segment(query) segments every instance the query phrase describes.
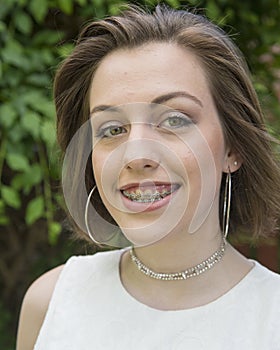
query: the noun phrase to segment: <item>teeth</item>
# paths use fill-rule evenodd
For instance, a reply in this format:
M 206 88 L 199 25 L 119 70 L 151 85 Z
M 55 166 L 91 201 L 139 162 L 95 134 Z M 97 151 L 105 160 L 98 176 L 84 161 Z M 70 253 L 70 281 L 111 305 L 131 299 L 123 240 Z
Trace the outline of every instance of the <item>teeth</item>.
M 138 188 L 135 192 L 135 198 L 141 198 L 142 194 L 140 190 Z M 132 192 L 131 195 L 134 195 Z
M 139 189 L 130 192 L 125 190 L 123 191 L 122 192 L 124 196 L 133 201 L 144 203 L 155 202 L 153 201 L 158 201 L 170 194 L 171 194 L 171 190 L 169 191 L 165 189 L 159 192 L 159 191 L 154 192 L 150 189 L 145 189 L 147 190 L 142 191 Z

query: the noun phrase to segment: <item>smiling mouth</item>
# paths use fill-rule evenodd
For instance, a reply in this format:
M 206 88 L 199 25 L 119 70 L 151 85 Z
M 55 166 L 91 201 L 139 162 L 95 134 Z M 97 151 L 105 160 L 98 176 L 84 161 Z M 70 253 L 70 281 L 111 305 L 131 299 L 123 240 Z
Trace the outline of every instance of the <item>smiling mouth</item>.
M 160 184 L 162 185 L 144 186 L 135 186 L 131 187 L 121 190 L 123 196 L 133 202 L 144 203 L 152 203 L 160 200 L 170 195 L 179 188 L 179 184 Z

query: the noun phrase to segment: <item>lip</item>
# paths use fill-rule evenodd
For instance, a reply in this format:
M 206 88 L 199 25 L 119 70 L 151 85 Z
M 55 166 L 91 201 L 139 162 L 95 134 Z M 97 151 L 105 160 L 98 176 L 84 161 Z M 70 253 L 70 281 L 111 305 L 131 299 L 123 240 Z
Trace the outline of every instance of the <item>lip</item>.
M 156 210 L 166 206 L 177 192 L 181 186 L 177 183 L 164 182 L 154 181 L 156 182 L 151 181 L 147 181 L 147 182 L 127 184 L 119 188 L 120 192 L 122 201 L 126 208 L 133 212 L 148 212 Z M 128 190 L 141 188 L 143 190 L 151 188 L 155 189 L 156 187 L 169 188 L 171 193 L 166 195 L 162 198 L 149 202 L 141 202 L 133 201 L 123 194 L 123 192 Z
M 119 188 L 120 191 L 129 190 L 127 189 L 136 188 L 152 187 L 163 186 L 180 186 L 179 184 L 175 183 L 166 182 L 158 181 L 144 181 L 142 182 L 135 182 L 124 185 Z

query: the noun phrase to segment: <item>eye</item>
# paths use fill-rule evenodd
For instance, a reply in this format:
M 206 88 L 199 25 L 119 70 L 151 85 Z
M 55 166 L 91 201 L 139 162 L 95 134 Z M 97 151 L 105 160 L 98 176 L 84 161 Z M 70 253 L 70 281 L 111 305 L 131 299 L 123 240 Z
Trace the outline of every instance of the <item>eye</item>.
M 103 127 L 100 129 L 96 136 L 99 137 L 109 138 L 115 137 L 122 134 L 127 132 L 126 128 L 124 126 L 114 125 L 110 125 L 112 126 Z
M 184 114 L 179 112 L 174 112 L 170 114 L 169 114 L 167 118 L 162 121 L 159 125 L 159 126 L 164 128 L 167 129 L 174 129 L 186 127 L 193 123 L 191 119 Z

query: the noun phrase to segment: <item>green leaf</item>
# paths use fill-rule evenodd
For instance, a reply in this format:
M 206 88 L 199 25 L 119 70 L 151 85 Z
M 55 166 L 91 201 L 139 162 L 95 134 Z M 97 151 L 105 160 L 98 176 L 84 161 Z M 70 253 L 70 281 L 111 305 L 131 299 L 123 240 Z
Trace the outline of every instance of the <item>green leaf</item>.
M 48 117 L 54 118 L 55 114 L 55 110 L 53 102 L 45 97 L 42 92 L 41 89 L 38 91 L 34 89 L 31 90 L 27 92 L 26 92 L 22 98 L 25 104 L 29 105 L 30 107 L 38 112 L 39 112 Z
M 4 47 L 1 51 L 1 52 L 4 62 L 6 62 L 9 64 L 13 64 L 18 67 L 25 67 L 26 65 L 26 59 L 23 54 L 23 48 L 17 41 L 13 40 L 9 40 L 7 43 L 6 47 Z
M 42 97 L 42 93 L 39 91 L 35 89 L 31 89 L 25 93 L 22 97 L 22 99 L 24 102 L 24 103 L 29 105 L 33 107 L 33 106 L 37 106 L 36 105 L 38 102 L 38 100 L 40 104 L 41 103 Z
M 3 213 L 4 211 L 5 206 L 5 202 L 1 199 L 0 200 L 0 213 Z
M 211 0 L 213 1 L 208 1 L 207 6 L 207 12 L 206 12 L 208 17 L 214 21 L 221 20 L 220 11 L 219 7 L 218 6 L 215 1 Z
M 6 29 L 6 24 L 2 21 L 0 19 L 0 33 L 4 32 Z
M 87 1 L 88 0 L 76 0 L 79 5 L 82 6 L 86 5 Z
M 26 82 L 32 85 L 45 88 L 45 87 L 50 85 L 50 77 L 46 74 L 32 73 L 34 74 L 31 74 L 27 77 Z
M 18 192 L 14 189 L 12 187 L 4 186 L 4 184 L 1 188 L 1 195 L 6 204 L 16 209 L 20 208 L 21 204 L 20 198 Z
M 12 170 L 19 171 L 28 171 L 29 169 L 29 165 L 28 158 L 26 158 L 23 154 L 13 153 L 7 153 L 6 160 L 8 165 Z
M 73 45 L 68 43 L 58 47 L 57 50 L 58 53 L 61 58 L 65 58 L 69 56 L 72 52 L 74 48 L 74 46 Z
M 35 112 L 29 111 L 22 117 L 21 125 L 22 123 L 23 128 L 31 134 L 35 140 L 39 138 L 40 130 L 40 117 Z
M 30 11 L 37 22 L 39 22 L 39 23 L 43 21 L 48 11 L 48 4 L 47 0 L 31 0 L 29 3 L 29 7 Z
M 30 177 L 32 174 L 32 183 L 35 184 L 39 184 L 42 179 L 43 175 L 41 166 L 40 165 L 36 163 L 37 164 L 33 164 L 30 168 L 29 173 Z
M 40 196 L 31 200 L 28 204 L 26 211 L 25 220 L 28 225 L 32 225 L 35 221 L 44 216 L 44 200 L 42 196 Z
M 27 35 L 31 33 L 33 25 L 31 18 L 25 13 L 22 11 L 18 12 L 16 12 L 14 16 L 14 22 L 18 30 L 24 34 L 26 34 Z
M 8 91 L 12 92 L 12 96 L 14 92 L 13 89 L 14 87 L 15 91 L 18 87 L 22 78 L 22 74 L 24 70 L 25 69 L 19 69 L 16 67 L 14 67 L 10 64 L 5 63 L 7 62 L 3 62 L 3 74 L 5 79 L 2 80 L 3 86 L 5 83 L 5 90 Z M 1 49 L 0 51 L 1 53 Z
M 3 226 L 8 224 L 9 223 L 9 219 L 8 218 L 5 214 L 5 207 L 6 207 L 5 203 L 3 199 L 0 199 L 0 225 L 2 225 Z
M 33 39 L 33 44 L 36 45 L 44 45 L 48 44 L 49 45 L 53 45 L 57 43 L 61 40 L 63 39 L 63 37 L 64 33 L 60 31 L 56 31 L 50 30 L 44 29 L 46 30 L 41 30 L 40 32 L 36 33 Z
M 19 190 L 23 189 L 24 193 L 28 194 L 33 187 L 41 182 L 42 180 L 43 175 L 42 174 L 42 170 L 39 164 L 33 164 L 28 171 L 27 171 L 23 173 L 19 173 L 14 176 L 11 182 L 12 187 L 17 190 Z
M 173 7 L 176 8 L 180 6 L 180 2 L 176 0 L 168 0 L 167 3 Z
M 43 103 L 43 100 L 41 104 L 36 106 L 34 109 L 46 116 L 50 118 L 51 118 L 52 122 L 53 121 L 56 114 L 55 113 L 55 108 L 53 102 L 48 100 L 45 100 Z
M 56 140 L 56 133 L 54 125 L 55 124 L 51 121 L 47 121 L 45 122 L 44 122 L 41 128 L 41 136 L 44 141 L 50 146 L 52 146 L 55 144 Z
M 10 222 L 8 217 L 0 215 L 0 225 L 3 226 L 7 226 Z
M 59 234 L 61 231 L 61 225 L 57 222 L 51 222 L 48 228 L 49 232 L 49 240 L 50 244 L 55 245 L 57 242 Z
M 6 103 L 1 106 L 0 107 L 0 125 L 8 129 L 9 128 L 13 125 L 16 119 L 17 115 L 16 111 L 15 110 L 11 104 Z
M 29 0 L 17 0 L 20 6 L 22 7 L 26 5 L 27 4 Z
M 12 143 L 14 143 L 16 145 L 21 145 L 18 147 L 22 147 L 22 145 L 20 143 L 20 142 L 25 135 L 25 132 L 21 126 L 21 125 L 16 123 L 10 131 L 9 133 L 9 137 Z
M 42 61 L 43 62 L 48 66 L 54 63 L 54 60 L 52 52 L 48 49 L 42 49 L 40 53 L 41 53 Z
M 2 1 L 0 7 L 1 9 L 0 14 L 0 18 L 3 19 L 4 19 L 11 10 L 13 8 L 15 1 L 15 0 L 14 1 L 10 1 L 6 0 L 7 1 Z
M 69 15 L 73 13 L 73 2 L 75 1 L 71 0 L 58 0 L 58 3 L 59 7 L 64 13 Z

